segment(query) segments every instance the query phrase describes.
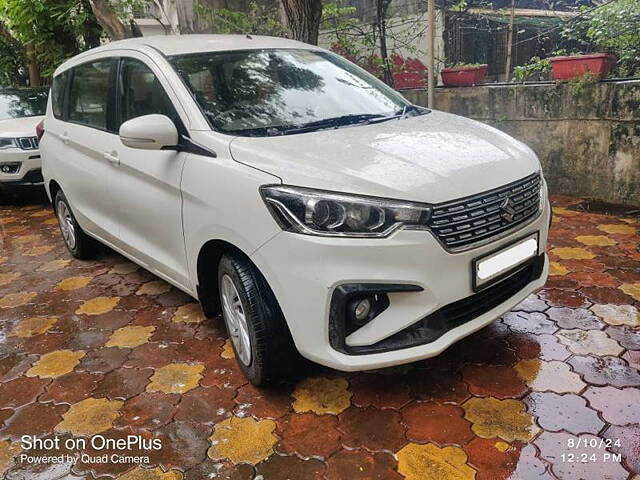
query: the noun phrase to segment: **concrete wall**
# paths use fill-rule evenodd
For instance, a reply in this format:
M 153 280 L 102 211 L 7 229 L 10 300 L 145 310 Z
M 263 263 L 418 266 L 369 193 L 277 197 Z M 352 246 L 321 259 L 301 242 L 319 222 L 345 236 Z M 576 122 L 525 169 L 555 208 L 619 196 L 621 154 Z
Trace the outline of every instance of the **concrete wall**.
M 640 81 L 589 84 L 582 87 L 570 84 L 515 85 L 436 89 L 436 108 L 468 117 L 490 124 L 510 134 L 529 145 L 540 157 L 552 193 L 587 197 L 614 203 L 640 206 Z M 411 101 L 426 106 L 427 96 L 424 90 L 404 90 L 403 94 Z

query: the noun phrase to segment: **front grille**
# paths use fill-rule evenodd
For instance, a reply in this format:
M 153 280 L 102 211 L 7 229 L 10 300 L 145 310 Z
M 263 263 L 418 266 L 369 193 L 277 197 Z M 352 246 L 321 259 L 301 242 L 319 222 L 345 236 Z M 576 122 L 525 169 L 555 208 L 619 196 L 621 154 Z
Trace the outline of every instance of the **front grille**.
M 343 343 L 340 348 L 335 347 L 337 342 L 332 342 L 333 347 L 348 354 L 357 355 L 379 353 L 413 347 L 433 342 L 449 331 L 466 323 L 486 313 L 511 298 L 523 289 L 530 283 L 540 278 L 544 267 L 545 258 L 543 253 L 526 264 L 522 269 L 503 280 L 479 292 L 450 304 L 446 305 L 410 326 L 375 344 L 366 346 L 349 347 Z
M 37 149 L 38 147 L 38 140 L 36 136 L 32 137 L 22 137 L 17 139 L 19 146 L 24 150 L 30 150 Z
M 541 185 L 541 179 L 538 172 L 516 182 L 479 194 L 451 202 L 435 205 L 429 225 L 440 241 L 449 249 L 461 249 L 482 240 L 488 240 L 502 232 L 524 223 L 538 214 L 539 210 L 539 197 Z

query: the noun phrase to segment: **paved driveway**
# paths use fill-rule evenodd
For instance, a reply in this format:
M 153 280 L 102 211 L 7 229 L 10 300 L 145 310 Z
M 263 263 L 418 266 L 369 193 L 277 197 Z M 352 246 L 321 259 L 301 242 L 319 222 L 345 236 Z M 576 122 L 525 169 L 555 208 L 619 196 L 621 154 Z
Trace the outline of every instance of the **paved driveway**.
M 640 250 L 640 222 L 629 218 L 581 213 L 570 209 L 576 199 L 555 198 L 555 214 L 549 249 L 553 261 L 547 289 L 531 297 L 496 323 L 454 346 L 437 358 L 401 367 L 367 373 L 345 374 L 318 367 L 307 370 L 303 376 L 269 390 L 259 390 L 247 384 L 237 368 L 220 318 L 204 319 L 197 304 L 159 279 L 110 251 L 91 263 L 72 260 L 63 247 L 54 216 L 45 205 L 0 206 L 0 470 L 7 479 L 73 479 L 112 476 L 124 479 L 402 479 L 599 478 L 624 479 L 640 471 Z M 59 441 L 58 447 L 21 450 L 23 434 Z M 138 444 L 119 450 L 113 440 L 126 438 L 138 434 Z M 60 463 L 38 464 L 22 455 L 40 458 L 58 456 Z

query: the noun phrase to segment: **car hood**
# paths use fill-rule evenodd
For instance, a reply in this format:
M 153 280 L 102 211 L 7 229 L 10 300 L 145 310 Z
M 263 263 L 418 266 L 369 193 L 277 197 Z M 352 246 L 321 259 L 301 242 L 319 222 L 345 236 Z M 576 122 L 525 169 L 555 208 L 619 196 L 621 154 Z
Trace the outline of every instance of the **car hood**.
M 35 128 L 38 123 L 45 117 L 43 116 L 32 116 L 30 117 L 16 118 L 0 120 L 0 136 L 5 137 L 32 137 L 36 135 Z
M 540 169 L 539 160 L 530 148 L 502 132 L 479 122 L 443 112 L 433 111 L 429 114 L 368 125 L 364 125 L 292 135 L 268 137 L 235 137 L 231 143 L 231 152 L 235 160 L 278 176 L 284 184 L 431 203 L 438 203 L 485 191 L 522 178 Z

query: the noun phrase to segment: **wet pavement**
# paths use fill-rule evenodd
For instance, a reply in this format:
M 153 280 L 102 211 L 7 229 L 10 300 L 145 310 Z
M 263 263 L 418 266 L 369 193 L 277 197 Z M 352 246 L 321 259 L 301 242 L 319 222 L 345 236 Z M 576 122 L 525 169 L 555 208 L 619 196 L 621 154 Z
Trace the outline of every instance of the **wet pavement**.
M 96 261 L 75 261 L 65 252 L 52 211 L 44 204 L 0 205 L 0 476 L 9 480 L 117 478 L 129 480 L 228 479 L 503 479 L 626 479 L 640 473 L 640 223 L 635 219 L 573 211 L 576 198 L 556 197 L 550 244 L 551 274 L 546 288 L 491 325 L 430 360 L 374 372 L 346 374 L 319 367 L 309 367 L 302 376 L 270 389 L 260 390 L 248 385 L 237 367 L 220 318 L 206 319 L 192 300 L 144 270 L 108 250 Z M 58 447 L 22 444 L 23 434 L 59 442 Z M 57 455 L 58 463 L 34 463 Z

